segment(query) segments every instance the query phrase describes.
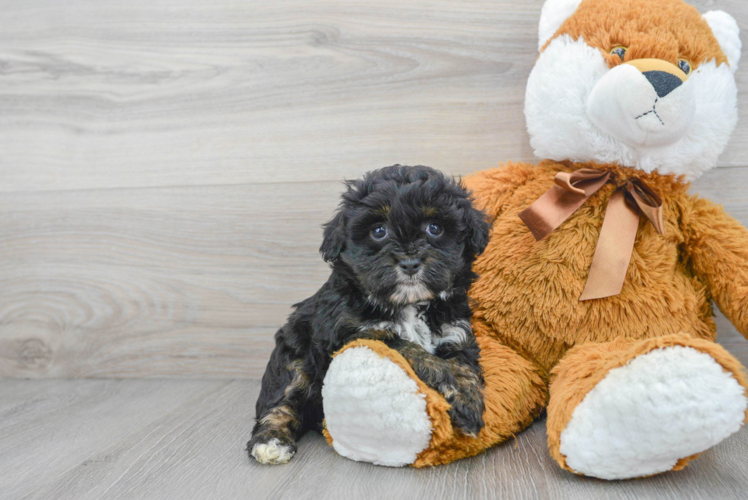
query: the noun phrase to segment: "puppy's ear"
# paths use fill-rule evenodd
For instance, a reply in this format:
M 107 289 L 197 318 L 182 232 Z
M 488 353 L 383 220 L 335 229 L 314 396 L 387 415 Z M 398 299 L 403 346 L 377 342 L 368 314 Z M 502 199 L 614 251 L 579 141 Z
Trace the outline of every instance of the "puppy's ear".
M 465 223 L 467 232 L 466 241 L 466 252 L 473 257 L 477 256 L 483 253 L 488 243 L 490 226 L 484 213 L 470 205 L 465 212 Z
M 323 225 L 323 241 L 319 250 L 325 262 L 330 262 L 335 260 L 339 257 L 341 252 L 345 249 L 345 220 L 344 213 L 341 209 L 329 222 Z

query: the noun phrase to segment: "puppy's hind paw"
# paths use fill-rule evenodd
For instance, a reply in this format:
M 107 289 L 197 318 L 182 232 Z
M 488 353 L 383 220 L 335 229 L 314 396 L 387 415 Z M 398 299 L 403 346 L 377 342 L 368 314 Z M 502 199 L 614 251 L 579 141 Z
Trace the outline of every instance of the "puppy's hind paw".
M 296 447 L 290 444 L 285 444 L 275 437 L 266 442 L 248 443 L 248 450 L 251 457 L 261 464 L 273 465 L 286 463 L 296 454 Z

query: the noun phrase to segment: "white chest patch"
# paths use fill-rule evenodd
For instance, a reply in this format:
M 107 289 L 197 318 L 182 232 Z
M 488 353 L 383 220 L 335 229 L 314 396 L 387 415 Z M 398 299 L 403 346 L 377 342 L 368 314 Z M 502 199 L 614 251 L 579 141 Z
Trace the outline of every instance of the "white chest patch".
M 460 343 L 467 339 L 470 326 L 468 321 L 461 320 L 454 323 L 447 323 L 441 326 L 439 331 L 432 332 L 425 319 L 425 313 L 424 302 L 404 307 L 396 321 L 387 321 L 366 325 L 361 329 L 374 329 L 391 331 L 403 339 L 417 344 L 433 355 L 439 345 L 446 343 Z

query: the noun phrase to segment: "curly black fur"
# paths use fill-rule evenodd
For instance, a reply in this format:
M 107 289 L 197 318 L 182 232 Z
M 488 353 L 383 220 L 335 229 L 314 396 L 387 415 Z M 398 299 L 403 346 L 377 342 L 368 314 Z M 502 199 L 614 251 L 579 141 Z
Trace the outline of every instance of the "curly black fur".
M 402 353 L 425 383 L 443 394 L 451 405 L 450 415 L 455 425 L 465 433 L 475 435 L 483 426 L 482 374 L 478 363 L 479 350 L 470 327 L 470 311 L 467 292 L 475 276 L 471 269 L 473 261 L 487 246 L 488 226 L 484 214 L 473 207 L 469 194 L 460 183 L 429 167 L 396 165 L 367 173 L 362 179 L 348 182 L 340 207 L 331 221 L 324 226 L 324 238 L 319 252 L 332 268 L 331 276 L 315 295 L 297 304 L 287 323 L 275 334 L 276 345 L 266 370 L 256 408 L 257 421 L 248 444 L 249 454 L 264 463 L 279 463 L 288 460 L 296 449 L 296 440 L 309 429 L 319 430 L 322 420 L 321 387 L 333 353 L 355 338 L 377 338 Z M 285 447 L 284 457 L 257 452 L 255 447 L 268 444 Z M 425 326 L 416 337 L 402 328 L 405 316 Z

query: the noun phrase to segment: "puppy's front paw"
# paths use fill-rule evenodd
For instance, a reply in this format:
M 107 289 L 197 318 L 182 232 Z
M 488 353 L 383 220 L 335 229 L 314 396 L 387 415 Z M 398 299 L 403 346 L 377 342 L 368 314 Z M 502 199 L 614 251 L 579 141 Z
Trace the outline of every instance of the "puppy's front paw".
M 476 437 L 485 425 L 482 417 L 484 409 L 484 404 L 482 398 L 474 400 L 459 397 L 452 402 L 452 406 L 448 412 L 454 426 L 456 427 L 464 434 L 471 437 Z
M 258 462 L 262 464 L 274 465 L 287 463 L 296 453 L 296 446 L 291 443 L 283 443 L 279 438 L 270 438 L 267 442 L 250 440 L 247 447 L 250 456 Z

